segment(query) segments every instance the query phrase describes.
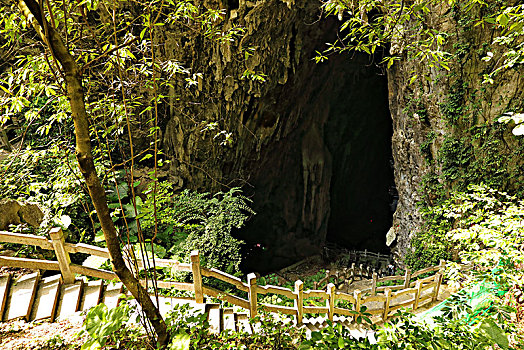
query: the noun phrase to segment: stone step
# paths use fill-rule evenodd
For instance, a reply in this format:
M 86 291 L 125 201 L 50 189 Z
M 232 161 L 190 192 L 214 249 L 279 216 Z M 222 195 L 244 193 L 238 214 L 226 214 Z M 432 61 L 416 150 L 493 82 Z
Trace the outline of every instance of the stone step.
M 10 285 L 11 285 L 12 278 L 12 274 L 8 274 L 1 277 L 0 278 L 0 322 L 1 320 L 5 310 L 8 298 Z
M 106 285 L 101 302 L 105 304 L 109 309 L 115 308 L 119 304 L 120 300 L 119 296 L 123 293 L 124 289 L 124 287 L 122 283 L 118 282 L 119 283 L 114 283 L 110 282 L 110 284 Z
M 78 278 L 73 284 L 62 285 L 60 289 L 60 301 L 58 305 L 56 314 L 56 318 L 61 319 L 71 315 L 80 310 L 84 281 Z
M 59 299 L 59 294 L 61 283 L 60 279 L 61 275 L 56 275 L 44 278 L 40 282 L 32 310 L 30 320 L 36 320 L 49 319 L 53 321 Z
M 224 330 L 226 330 L 237 331 L 237 327 L 238 317 L 237 315 L 232 308 L 224 308 L 223 312 L 224 324 Z
M 15 281 L 11 287 L 10 290 L 6 307 L 6 311 L 3 318 L 4 321 L 12 320 L 22 318 L 28 321 L 30 316 L 38 285 L 40 278 L 40 272 L 22 276 Z
M 85 311 L 99 304 L 102 298 L 104 286 L 103 280 L 97 280 L 95 281 L 90 281 L 84 284 L 82 301 L 80 309 L 81 311 Z
M 215 333 L 217 333 L 221 332 L 224 328 L 223 310 L 220 306 L 219 304 L 206 304 L 205 310 L 210 327 L 210 330 Z
M 253 332 L 251 325 L 249 322 L 249 317 L 247 313 L 237 313 L 237 318 L 238 322 L 237 323 L 238 331 L 243 331 L 249 334 L 252 334 Z

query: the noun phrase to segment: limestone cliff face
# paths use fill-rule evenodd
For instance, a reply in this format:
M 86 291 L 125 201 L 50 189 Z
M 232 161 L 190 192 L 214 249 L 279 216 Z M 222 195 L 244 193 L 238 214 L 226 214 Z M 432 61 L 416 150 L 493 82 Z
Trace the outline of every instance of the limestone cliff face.
M 419 211 L 420 206 L 431 206 L 439 196 L 444 196 L 451 190 L 464 190 L 469 183 L 484 183 L 522 196 L 523 177 L 523 140 L 512 135 L 510 126 L 499 123 L 498 118 L 505 112 L 522 111 L 524 107 L 524 87 L 522 77 L 524 70 L 518 66 L 499 75 L 493 84 L 483 83 L 483 75 L 490 72 L 500 56 L 500 47 L 490 44 L 497 33 L 490 27 L 475 26 L 475 21 L 470 19 L 477 13 L 463 13 L 456 8 L 441 8 L 435 10 L 428 22 L 433 24 L 435 29 L 449 33 L 447 50 L 453 54 L 452 64 L 449 72 L 404 58 L 388 72 L 389 105 L 393 121 L 393 156 L 395 160 L 395 181 L 399 195 L 399 204 L 394 216 L 393 230 L 396 235 L 396 250 L 402 257 L 408 249 L 411 236 L 423 228 L 423 221 Z M 498 57 L 489 64 L 481 60 L 490 50 Z M 411 85 L 410 78 L 416 74 L 420 78 Z
M 182 32 L 183 28 L 169 28 L 157 39 L 163 43 L 162 53 L 166 58 L 179 60 L 183 65 L 191 61 L 191 72 L 203 74 L 196 88 L 187 89 L 182 82 L 169 91 L 171 102 L 165 109 L 164 149 L 172 160 L 168 177 L 181 186 L 204 190 L 218 190 L 228 186 L 242 186 L 246 194 L 252 197 L 257 214 L 245 229 L 238 233 L 252 248 L 259 244 L 264 248 L 248 249 L 248 265 L 260 270 L 278 267 L 319 252 L 326 238 L 350 245 L 380 249 L 384 244 L 372 241 L 375 235 L 382 241 L 390 224 L 389 190 L 392 184 L 391 154 L 389 142 L 391 131 L 385 76 L 367 56 L 335 55 L 325 63 L 317 64 L 311 59 L 336 35 L 339 22 L 334 19 L 320 20 L 318 2 L 309 0 L 287 3 L 275 0 L 254 3 L 241 1 L 236 9 L 229 3 L 223 29 L 239 25 L 246 29 L 241 41 L 224 44 L 201 38 L 188 39 Z M 241 76 L 246 70 L 267 75 L 265 83 L 254 81 Z M 222 134 L 208 128 L 210 123 L 216 123 L 217 130 L 225 130 Z M 245 53 L 248 47 L 256 49 L 246 58 Z M 230 133 L 231 143 L 225 142 L 226 133 Z M 334 206 L 333 196 L 339 203 Z

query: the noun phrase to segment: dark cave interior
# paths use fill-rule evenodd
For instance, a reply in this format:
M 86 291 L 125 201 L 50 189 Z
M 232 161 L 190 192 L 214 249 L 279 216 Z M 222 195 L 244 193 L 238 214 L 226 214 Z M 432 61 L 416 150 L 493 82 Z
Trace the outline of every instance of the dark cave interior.
M 262 149 L 261 160 L 253 165 L 254 173 L 250 180 L 252 193 L 256 215 L 237 235 L 246 241 L 244 271 L 271 272 L 319 252 L 326 241 L 347 248 L 386 252 L 385 236 L 391 225 L 396 193 L 394 185 L 391 149 L 392 124 L 388 104 L 387 77 L 368 55 L 335 55 L 323 64 L 306 64 L 297 71 L 293 80 L 263 100 L 254 113 L 263 123 L 268 120 L 277 121 L 281 137 Z

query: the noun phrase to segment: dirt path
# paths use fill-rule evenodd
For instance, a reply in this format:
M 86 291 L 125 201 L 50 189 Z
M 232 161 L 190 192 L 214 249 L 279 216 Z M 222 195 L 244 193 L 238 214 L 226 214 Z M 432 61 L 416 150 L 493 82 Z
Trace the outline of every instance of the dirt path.
M 76 336 L 82 328 L 84 317 L 79 315 L 57 322 L 34 322 L 28 323 L 24 321 L 13 321 L 4 323 L 0 323 L 0 348 L 14 350 L 39 350 L 59 348 L 61 345 L 68 349 L 79 349 L 82 344 L 87 340 L 86 336 L 80 337 Z

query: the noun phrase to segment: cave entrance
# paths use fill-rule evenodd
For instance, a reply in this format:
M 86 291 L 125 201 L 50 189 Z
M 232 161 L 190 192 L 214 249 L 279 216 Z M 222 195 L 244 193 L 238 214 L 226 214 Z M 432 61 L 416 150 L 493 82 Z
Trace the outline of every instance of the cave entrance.
M 391 225 L 395 195 L 391 148 L 392 124 L 388 101 L 387 77 L 369 56 L 340 54 L 321 64 L 307 63 L 300 67 L 289 82 L 262 99 L 253 110 L 251 118 L 275 136 L 261 148 L 257 159 L 252 164 L 250 181 L 253 191 L 254 208 L 257 214 L 238 235 L 246 242 L 244 271 L 274 271 L 312 255 L 319 254 L 328 242 L 346 248 L 387 253 L 386 234 Z
M 388 102 L 387 77 L 379 68 L 369 62 L 363 64 L 367 57 L 353 58 L 357 67 L 341 70 L 346 72 L 341 82 L 326 102 L 330 111 L 325 126 L 325 141 L 332 158 L 332 172 L 330 188 L 330 213 L 325 241 L 348 248 L 362 250 L 366 249 L 377 252 L 386 252 L 386 234 L 392 223 L 392 217 L 395 207 L 396 190 L 394 185 L 391 137 L 392 137 L 392 124 Z

